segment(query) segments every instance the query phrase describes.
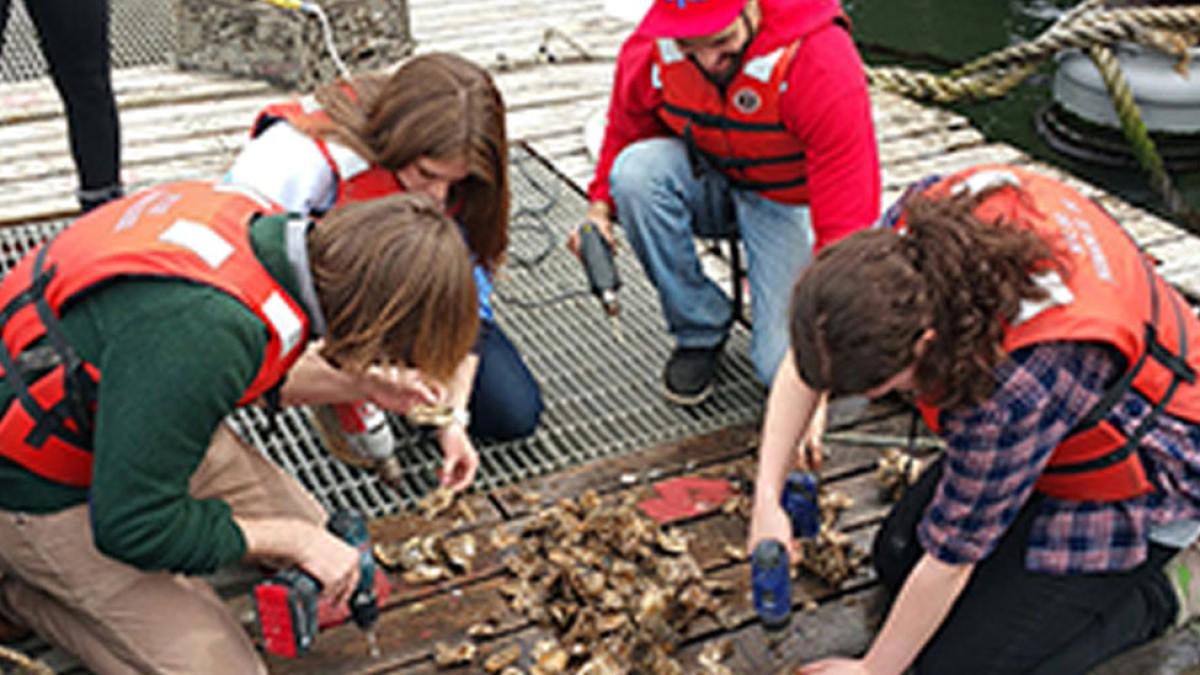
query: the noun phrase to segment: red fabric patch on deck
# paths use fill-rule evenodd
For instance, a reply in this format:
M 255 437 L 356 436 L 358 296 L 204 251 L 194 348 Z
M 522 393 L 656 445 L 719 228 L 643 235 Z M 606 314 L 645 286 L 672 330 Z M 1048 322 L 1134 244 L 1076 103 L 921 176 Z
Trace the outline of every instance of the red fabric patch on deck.
M 729 482 L 724 480 L 693 477 L 681 477 L 655 483 L 654 488 L 659 496 L 641 501 L 637 506 L 645 514 L 658 522 L 663 524 L 699 515 L 719 508 L 734 492 Z

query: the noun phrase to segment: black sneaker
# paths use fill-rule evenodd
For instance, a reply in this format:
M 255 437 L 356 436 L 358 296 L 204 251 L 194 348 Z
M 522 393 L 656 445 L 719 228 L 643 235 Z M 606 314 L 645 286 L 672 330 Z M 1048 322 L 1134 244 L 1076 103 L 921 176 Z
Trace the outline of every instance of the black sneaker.
M 700 404 L 711 395 L 718 362 L 723 348 L 723 344 L 714 347 L 702 348 L 676 347 L 669 358 L 664 371 L 664 379 L 665 395 L 668 400 L 678 405 L 691 406 Z

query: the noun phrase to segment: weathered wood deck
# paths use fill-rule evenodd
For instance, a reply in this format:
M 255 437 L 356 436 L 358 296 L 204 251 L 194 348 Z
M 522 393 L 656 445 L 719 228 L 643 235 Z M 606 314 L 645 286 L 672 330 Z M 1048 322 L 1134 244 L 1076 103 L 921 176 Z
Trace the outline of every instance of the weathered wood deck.
M 418 52 L 456 51 L 491 67 L 509 105 L 509 136 L 524 140 L 578 185 L 585 185 L 592 171 L 581 134 L 587 117 L 605 106 L 615 50 L 631 26 L 603 15 L 602 0 L 556 3 L 527 0 L 409 0 Z M 139 68 L 115 73 L 122 123 L 125 180 L 131 188 L 179 178 L 215 178 L 222 173 L 244 137 L 249 122 L 260 106 L 288 95 L 261 83 L 163 68 Z M 736 673 L 775 672 L 809 658 L 862 651 L 872 635 L 879 589 L 866 570 L 835 590 L 806 577 L 798 581 L 797 604 L 808 598 L 818 602 L 814 611 L 798 613 L 786 638 L 775 642 L 755 623 L 749 603 L 747 563 L 731 560 L 722 549 L 744 544 L 745 521 L 716 509 L 678 524 L 692 539 L 692 551 L 708 575 L 735 581 L 739 590 L 730 595 L 732 629 L 705 618 L 691 626 L 680 654 L 686 672 L 703 672 L 695 660 L 705 643 L 730 638 L 735 648 L 726 665 Z M 496 591 L 503 570 L 495 551 L 485 548 L 472 575 L 425 587 L 398 587 L 379 623 L 383 657 L 370 660 L 357 630 L 345 625 L 322 633 L 313 654 L 297 662 L 271 661 L 272 672 L 338 673 L 431 672 L 434 643 L 460 641 L 467 626 L 487 617 L 500 621 L 500 635 L 481 641 L 477 665 L 490 653 L 513 642 L 524 645 L 527 668 L 529 648 L 548 631 L 511 613 Z M 60 102 L 47 80 L 0 86 L 0 186 L 0 225 L 62 217 L 74 212 L 75 175 L 68 152 Z M 932 172 L 947 173 L 981 161 L 1037 164 L 1017 149 L 990 142 L 959 115 L 924 107 L 882 92 L 873 93 L 887 204 L 910 182 Z M 625 476 L 656 469 L 660 476 L 736 474 L 755 459 L 755 430 L 737 428 L 572 469 L 519 486 L 540 493 L 544 504 L 594 488 L 607 498 L 650 489 L 644 482 L 629 486 Z M 1117 214 L 1149 253 L 1162 262 L 1161 271 L 1195 300 L 1200 296 L 1200 242 L 1174 226 L 1076 179 L 1069 180 Z M 872 473 L 877 454 L 872 448 L 838 445 L 823 474 L 826 485 L 856 498 L 840 524 L 865 549 L 886 509 Z M 1105 668 L 1101 672 L 1180 672 L 1200 662 L 1196 639 L 1185 633 L 1165 647 L 1161 642 Z M 501 525 L 520 529 L 531 508 L 515 496 L 516 487 L 470 497 L 479 520 L 467 527 L 482 533 Z M 410 514 L 374 523 L 376 539 L 392 540 L 445 528 L 446 521 L 426 522 Z M 856 426 L 856 430 L 906 430 L 907 416 L 895 410 L 891 416 Z M 456 672 L 480 672 L 478 665 Z

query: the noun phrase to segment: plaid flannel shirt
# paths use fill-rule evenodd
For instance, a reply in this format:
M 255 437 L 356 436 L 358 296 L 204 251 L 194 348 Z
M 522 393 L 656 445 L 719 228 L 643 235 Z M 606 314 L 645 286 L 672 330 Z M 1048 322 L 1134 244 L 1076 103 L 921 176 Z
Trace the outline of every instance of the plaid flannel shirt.
M 997 389 L 989 400 L 979 405 L 943 411 L 940 420 L 946 445 L 943 476 L 917 530 L 924 550 L 950 565 L 977 562 L 989 555 L 1028 499 L 1055 447 L 1102 395 L 1107 383 L 1117 375 L 1123 361 L 1111 348 L 1089 343 L 1058 342 L 1036 345 L 1016 351 L 997 367 Z M 1034 520 L 1026 554 L 1026 566 L 1030 571 L 1053 573 L 1113 572 L 1132 569 L 1146 558 L 1151 527 L 1183 518 L 1200 518 L 1200 426 L 1163 414 L 1141 444 L 1142 457 L 1151 478 L 1161 488 L 1157 493 L 1119 502 L 1081 502 L 1045 497 Z M 1105 418 L 1119 429 L 1133 429 L 1152 409 L 1144 397 L 1131 390 Z

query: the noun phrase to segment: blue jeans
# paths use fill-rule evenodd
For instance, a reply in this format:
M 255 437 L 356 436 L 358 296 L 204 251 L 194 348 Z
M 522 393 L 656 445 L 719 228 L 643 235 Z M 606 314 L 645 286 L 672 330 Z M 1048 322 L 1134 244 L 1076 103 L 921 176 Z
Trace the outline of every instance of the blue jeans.
M 633 249 L 658 293 L 668 328 L 679 347 L 713 347 L 725 341 L 734 317 L 731 299 L 703 272 L 692 236 L 731 235 L 736 227 L 746 250 L 753 322 L 750 355 L 759 378 L 769 386 L 789 344 L 787 312 L 791 289 L 800 271 L 810 262 L 815 241 L 808 206 L 787 205 L 769 200 L 755 192 L 731 187 L 725 176 L 713 170 L 695 176 L 683 141 L 677 138 L 654 138 L 633 143 L 622 151 L 614 162 L 609 179 L 618 217 Z
M 491 441 L 503 441 L 519 439 L 530 435 L 536 430 L 543 407 L 540 389 L 517 351 L 498 325 L 490 321 L 481 321 L 480 334 L 475 347 L 479 362 L 469 403 L 471 421 L 469 432 L 472 436 Z

